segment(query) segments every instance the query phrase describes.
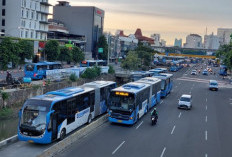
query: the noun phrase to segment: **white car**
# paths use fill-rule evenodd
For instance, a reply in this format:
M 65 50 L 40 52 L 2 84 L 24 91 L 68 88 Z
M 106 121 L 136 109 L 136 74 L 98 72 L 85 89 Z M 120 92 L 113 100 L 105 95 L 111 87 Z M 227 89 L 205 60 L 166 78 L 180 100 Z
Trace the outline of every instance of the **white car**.
M 191 75 L 197 75 L 197 71 L 196 70 L 192 70 Z
M 209 84 L 209 88 L 210 90 L 214 90 L 218 91 L 218 82 L 215 80 L 210 80 Z
M 178 105 L 178 109 L 186 109 L 190 110 L 192 107 L 192 96 L 190 95 L 184 94 L 180 97 Z

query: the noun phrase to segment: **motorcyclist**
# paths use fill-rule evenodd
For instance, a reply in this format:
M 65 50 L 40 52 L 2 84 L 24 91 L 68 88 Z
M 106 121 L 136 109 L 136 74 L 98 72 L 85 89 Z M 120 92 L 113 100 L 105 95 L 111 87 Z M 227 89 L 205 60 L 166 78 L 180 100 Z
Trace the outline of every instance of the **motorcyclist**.
M 155 121 L 157 121 L 158 117 L 158 114 L 156 108 L 154 108 L 151 113 L 151 118 L 154 117 L 155 117 Z

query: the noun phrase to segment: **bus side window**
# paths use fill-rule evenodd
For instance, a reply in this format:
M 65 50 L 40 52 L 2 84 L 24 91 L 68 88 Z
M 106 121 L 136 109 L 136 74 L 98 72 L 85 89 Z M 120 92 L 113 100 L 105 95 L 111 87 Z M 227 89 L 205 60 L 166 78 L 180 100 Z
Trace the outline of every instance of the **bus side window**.
M 49 65 L 49 70 L 53 70 L 53 65 Z
M 93 112 L 94 111 L 95 99 L 95 92 L 94 91 L 90 93 L 90 112 Z
M 68 116 L 67 120 L 67 124 L 69 124 L 75 121 L 76 106 L 76 99 L 74 98 L 70 98 L 72 99 L 67 100 L 67 118 Z

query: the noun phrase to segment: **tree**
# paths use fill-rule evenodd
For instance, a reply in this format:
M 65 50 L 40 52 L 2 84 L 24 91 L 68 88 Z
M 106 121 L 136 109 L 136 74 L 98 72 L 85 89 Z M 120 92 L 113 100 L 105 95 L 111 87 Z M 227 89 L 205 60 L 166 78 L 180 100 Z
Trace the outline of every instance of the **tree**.
M 230 71 L 232 68 L 232 42 L 229 43 L 231 44 L 225 45 L 220 46 L 220 47 L 216 53 L 216 57 L 220 58 L 223 62 L 223 64 L 225 64 Z
M 11 62 L 13 65 L 14 66 L 18 64 L 19 62 L 19 57 L 18 57 L 20 50 L 18 43 L 13 42 L 10 38 L 4 38 L 2 42 L 0 44 L 0 65 L 1 69 L 6 70 L 7 70 L 8 66 L 7 65 Z
M 67 62 L 71 62 L 72 60 L 72 55 L 70 51 L 67 47 L 62 46 L 61 48 L 60 46 L 60 53 L 58 59 L 59 60 L 62 62 L 65 61 Z
M 85 59 L 85 55 L 84 54 L 79 47 L 74 47 L 72 50 L 72 58 L 75 64 L 84 60 Z
M 98 53 L 98 59 L 107 60 L 108 56 L 108 46 L 107 41 L 104 35 L 100 36 L 102 37 L 99 37 L 97 45 L 97 48 L 103 48 L 103 53 Z
M 50 61 L 56 61 L 59 55 L 59 43 L 55 40 L 49 40 L 45 45 L 45 46 L 44 50 L 46 55 L 47 55 L 47 60 Z
M 125 60 L 123 61 L 121 65 L 122 67 L 123 68 L 129 70 L 138 70 L 139 65 L 140 61 L 136 52 L 130 51 L 127 56 Z
M 19 57 L 20 55 L 20 64 L 24 64 L 25 63 L 25 59 L 32 59 L 34 54 L 33 49 L 33 47 L 32 42 L 31 42 L 24 40 L 19 40 L 18 44 L 20 48 Z

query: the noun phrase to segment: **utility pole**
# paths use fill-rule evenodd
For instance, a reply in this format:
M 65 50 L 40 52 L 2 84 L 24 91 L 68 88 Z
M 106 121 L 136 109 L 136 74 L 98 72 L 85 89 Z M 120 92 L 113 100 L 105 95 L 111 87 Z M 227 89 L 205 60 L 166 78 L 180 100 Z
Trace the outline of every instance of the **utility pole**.
M 107 64 L 109 67 L 109 57 L 110 49 L 111 41 L 110 32 L 108 35 L 108 44 L 109 42 L 108 47 L 108 51 Z

